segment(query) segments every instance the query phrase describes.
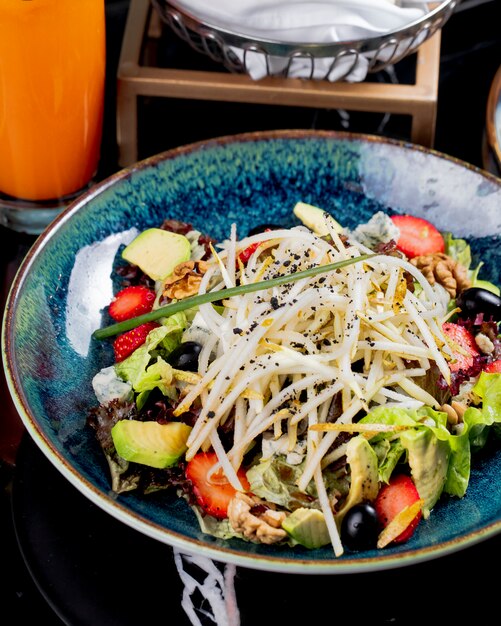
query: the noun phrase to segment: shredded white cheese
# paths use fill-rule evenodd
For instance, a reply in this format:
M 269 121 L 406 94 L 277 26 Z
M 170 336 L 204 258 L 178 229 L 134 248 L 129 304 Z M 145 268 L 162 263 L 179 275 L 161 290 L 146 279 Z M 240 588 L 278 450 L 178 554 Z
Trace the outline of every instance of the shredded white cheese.
M 438 406 L 436 399 L 421 389 L 412 379 L 423 376 L 434 362 L 447 380 L 449 371 L 442 349 L 447 350 L 440 328 L 447 309 L 442 293 L 433 289 L 419 270 L 401 258 L 380 255 L 335 271 L 265 290 L 234 297 L 225 302 L 222 314 L 211 305 L 200 306 L 197 323 L 210 331 L 199 358 L 199 382 L 190 386 L 176 413 L 181 414 L 199 398 L 202 408 L 188 440 L 187 461 L 212 445 L 231 484 L 237 489 L 242 489 L 236 473 L 246 452 L 265 432 L 268 449 L 272 440 L 287 441 L 289 452 L 297 447 L 299 433 L 307 431 L 309 424 L 325 421 L 331 403 L 338 394 L 341 399 L 340 423 L 350 423 L 361 410 L 394 403 L 411 408 L 427 405 Z M 364 245 L 353 242 L 347 247 L 335 232 L 332 245 L 303 227 L 262 233 L 237 242 L 235 229 L 217 252 L 217 258 L 203 278 L 200 293 L 240 284 L 247 284 L 361 255 L 367 251 Z M 336 555 L 342 551 L 327 497 L 320 485 L 322 468 L 339 457 L 340 452 L 330 450 L 338 432 L 307 432 L 303 473 L 298 482 L 298 488 L 305 491 L 311 480 L 315 481 Z M 230 415 L 234 417 L 233 444 L 225 451 L 217 435 L 217 429 Z M 421 287 L 418 295 L 402 291 L 403 272 L 409 272 Z M 239 252 L 254 243 L 261 243 L 245 265 L 237 262 Z M 265 247 L 271 254 L 259 255 Z M 353 366 L 358 362 L 363 363 L 363 369 Z

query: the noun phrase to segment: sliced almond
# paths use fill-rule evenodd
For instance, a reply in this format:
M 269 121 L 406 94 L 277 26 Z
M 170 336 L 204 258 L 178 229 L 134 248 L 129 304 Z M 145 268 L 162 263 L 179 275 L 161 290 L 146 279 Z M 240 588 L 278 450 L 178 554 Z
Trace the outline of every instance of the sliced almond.
M 424 499 L 419 499 L 411 505 L 407 506 L 399 512 L 380 534 L 378 538 L 377 545 L 378 548 L 384 548 L 400 535 L 403 531 L 404 532 L 414 519 L 421 509 L 424 503 Z
M 257 400 L 264 400 L 264 395 L 252 389 L 248 388 L 247 387 L 240 395 L 241 399 L 242 398 Z
M 172 369 L 173 375 L 176 379 L 189 384 L 194 385 L 198 383 L 201 379 L 201 376 L 199 374 L 183 370 Z
M 352 433 L 357 432 L 363 433 L 372 432 L 378 433 L 383 432 L 394 432 L 406 430 L 413 427 L 409 425 L 386 424 L 376 423 L 371 424 L 363 423 L 347 423 L 329 422 L 327 423 L 319 423 L 309 426 L 310 430 L 319 431 L 335 431 Z

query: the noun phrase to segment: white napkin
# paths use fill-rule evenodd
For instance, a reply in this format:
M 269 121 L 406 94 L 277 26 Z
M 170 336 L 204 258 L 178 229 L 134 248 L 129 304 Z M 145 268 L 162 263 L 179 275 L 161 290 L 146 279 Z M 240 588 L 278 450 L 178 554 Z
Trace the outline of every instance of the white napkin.
M 193 626 L 201 626 L 210 622 L 216 626 L 240 626 L 240 615 L 235 590 L 235 584 L 236 566 L 231 564 L 219 564 L 204 556 L 181 553 L 177 548 L 173 550 L 175 564 L 184 587 L 182 596 L 181 605 Z M 204 618 L 203 622 L 200 617 Z
M 400 0 L 397 5 L 393 0 L 212 0 L 174 0 L 174 4 L 187 11 L 203 22 L 260 40 L 270 39 L 291 43 L 329 43 L 367 38 L 381 35 L 401 28 L 427 14 L 427 2 L 423 0 L 409 0 L 410 6 L 405 6 L 406 0 Z M 268 57 L 269 67 L 263 54 L 231 48 L 243 63 L 248 73 L 256 80 L 270 74 L 280 74 L 287 66 L 288 60 L 282 57 Z M 347 56 L 338 60 L 327 78 L 333 82 L 342 76 L 351 81 L 362 81 L 366 76 L 369 59 L 364 57 Z M 302 58 L 294 59 L 288 75 L 292 77 L 310 77 L 312 61 Z M 324 78 L 333 62 L 332 58 L 316 58 L 315 63 L 315 72 L 312 78 Z

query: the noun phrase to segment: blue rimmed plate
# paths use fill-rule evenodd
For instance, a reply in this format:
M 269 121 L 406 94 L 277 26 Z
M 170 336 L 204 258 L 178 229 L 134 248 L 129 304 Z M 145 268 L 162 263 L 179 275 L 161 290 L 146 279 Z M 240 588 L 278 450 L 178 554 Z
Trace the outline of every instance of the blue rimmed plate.
M 406 545 L 334 558 L 331 548 L 313 551 L 258 545 L 235 540 L 224 542 L 202 534 L 193 513 L 184 501 L 164 492 L 143 497 L 132 493 L 116 496 L 110 491 L 108 468 L 92 432 L 86 425 L 87 411 L 96 404 L 90 381 L 97 370 L 112 363 L 111 345 L 91 339 L 92 332 L 101 325 L 102 310 L 111 300 L 113 262 L 120 249 L 142 229 L 160 224 L 166 217 L 184 220 L 220 239 L 226 236 L 233 221 L 243 236 L 253 226 L 267 221 L 293 225 L 292 208 L 298 200 L 324 207 L 350 228 L 382 208 L 424 216 L 436 225 L 470 241 L 474 255 L 483 261 L 482 277 L 500 284 L 501 180 L 471 166 L 435 152 L 407 144 L 374 137 L 316 131 L 280 131 L 226 137 L 179 148 L 151 158 L 114 175 L 78 199 L 54 221 L 35 243 L 16 276 L 6 307 L 3 331 L 3 359 L 10 391 L 27 430 L 45 455 L 79 491 L 115 518 L 149 536 L 185 551 L 251 568 L 292 573 L 336 573 L 363 572 L 402 566 L 448 554 L 501 532 L 501 450 L 485 450 L 475 462 L 469 490 L 462 500 L 443 500 Z

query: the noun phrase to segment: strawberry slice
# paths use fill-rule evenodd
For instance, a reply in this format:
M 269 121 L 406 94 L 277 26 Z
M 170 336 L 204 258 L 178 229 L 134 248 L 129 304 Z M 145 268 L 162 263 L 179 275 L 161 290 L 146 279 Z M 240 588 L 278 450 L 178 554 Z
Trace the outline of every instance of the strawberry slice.
M 483 369 L 486 373 L 501 373 L 501 359 L 496 360 L 492 361 L 486 365 Z
M 137 327 L 118 336 L 114 341 L 113 346 L 116 362 L 120 362 L 126 358 L 146 341 L 147 336 L 151 330 L 152 330 L 160 325 L 155 322 L 150 322 L 137 326 Z
M 422 218 L 410 215 L 394 215 L 390 217 L 397 228 L 398 227 L 400 234 L 396 243 L 398 249 L 402 252 L 409 258 L 436 253 L 443 253 L 445 249 L 445 243 L 443 237 L 436 227 L 426 220 Z
M 380 525 L 384 528 L 406 507 L 410 506 L 419 500 L 420 497 L 412 478 L 404 474 L 400 474 L 391 477 L 389 483 L 382 486 L 375 500 L 374 505 Z M 393 543 L 402 543 L 406 541 L 411 537 L 420 521 L 422 516 L 421 509 L 404 531 L 393 540 Z
M 452 373 L 461 370 L 467 371 L 474 365 L 475 357 L 480 355 L 473 335 L 466 327 L 454 323 L 448 322 L 443 324 L 442 328 L 449 341 L 449 344 L 453 353 L 454 361 L 449 362 L 449 367 Z
M 229 504 L 235 495 L 236 491 L 233 486 L 229 483 L 223 473 L 219 470 L 215 475 L 209 476 L 210 470 L 218 460 L 217 455 L 213 452 L 196 454 L 186 467 L 186 477 L 191 481 L 195 498 L 198 505 L 208 514 L 218 519 L 226 519 Z M 239 479 L 244 490 L 250 490 L 250 485 L 246 477 L 245 471 L 241 468 L 237 473 Z
M 155 298 L 155 293 L 150 289 L 141 285 L 133 285 L 125 288 L 118 292 L 110 304 L 108 310 L 110 315 L 115 321 L 120 322 L 142 314 L 147 313 L 152 310 Z

